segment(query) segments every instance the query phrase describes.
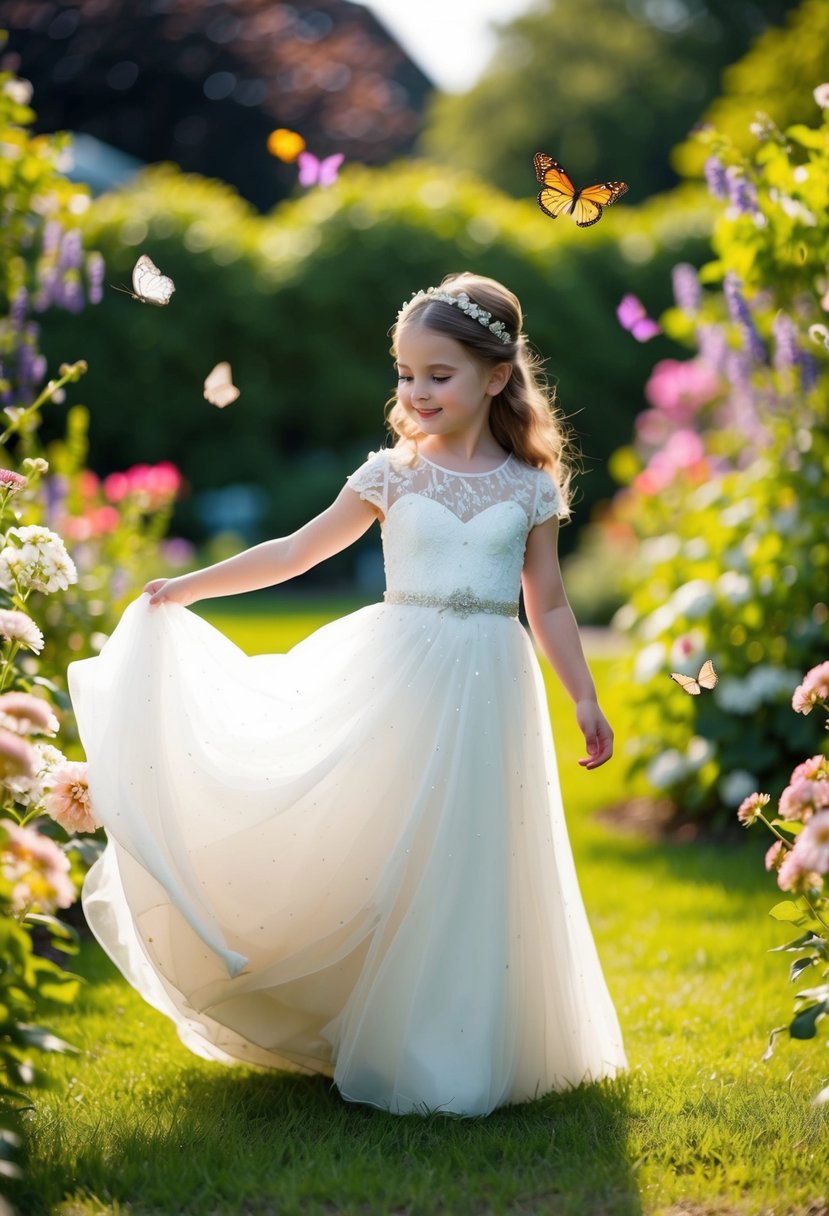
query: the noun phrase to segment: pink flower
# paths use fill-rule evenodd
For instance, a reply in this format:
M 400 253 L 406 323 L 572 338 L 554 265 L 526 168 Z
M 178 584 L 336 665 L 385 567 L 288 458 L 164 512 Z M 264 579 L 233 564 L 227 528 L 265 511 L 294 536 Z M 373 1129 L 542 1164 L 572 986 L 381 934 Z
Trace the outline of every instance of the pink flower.
M 661 327 L 647 315 L 645 308 L 641 302 L 635 295 L 627 294 L 622 298 L 616 310 L 617 318 L 621 326 L 629 332 L 637 341 L 642 342 L 648 341 L 662 332 Z
M 697 360 L 680 361 L 667 359 L 656 364 L 645 387 L 645 395 L 650 404 L 680 422 L 687 422 L 705 404 L 718 396 L 721 390 L 721 380 L 708 366 Z
M 805 676 L 803 681 L 795 690 L 792 700 L 792 708 L 798 713 L 809 714 L 816 704 L 829 700 L 829 662 L 824 662 L 812 668 Z
M 737 819 L 746 826 L 749 826 L 755 822 L 764 806 L 770 801 L 770 795 L 763 793 L 754 792 L 746 797 L 740 805 L 737 811 Z
M 76 894 L 74 885 L 69 876 L 70 865 L 66 856 L 52 840 L 29 827 L 23 827 L 11 821 L 3 820 L 1 826 L 6 839 L 0 838 L 0 869 L 5 879 L 12 884 L 12 906 L 17 913 L 32 911 L 51 913 L 57 908 L 67 908 L 74 902 Z
M 765 867 L 767 871 L 777 867 L 778 859 L 783 847 L 782 841 L 776 840 L 767 851 L 765 855 Z
M 35 653 L 39 653 L 43 649 L 44 639 L 42 632 L 26 613 L 17 610 L 7 609 L 0 609 L 0 636 L 17 641 L 23 646 Z
M 31 694 L 22 692 L 11 692 L 0 695 L 0 722 L 10 729 L 21 734 L 46 734 L 53 735 L 58 731 L 59 723 L 49 705 L 42 699 Z
M 53 773 L 51 780 L 51 788 L 44 801 L 44 808 L 47 814 L 69 833 L 80 832 L 93 832 L 102 825 L 93 812 L 88 784 L 88 773 L 87 764 L 80 762 L 68 762 Z
M 829 872 L 829 810 L 824 810 L 817 813 L 811 818 L 797 838 L 791 852 L 796 855 L 802 871 L 813 871 L 822 875 Z
M 14 776 L 34 777 L 36 770 L 36 755 L 30 744 L 18 735 L 0 726 L 0 781 L 4 781 L 8 778 Z
M 818 811 L 829 808 L 829 781 L 800 778 L 786 787 L 780 797 L 777 811 L 783 819 L 805 821 Z
M 11 493 L 25 488 L 28 484 L 27 478 L 11 470 L 2 468 L 0 471 L 0 488 L 5 489 Z
M 790 785 L 802 779 L 811 781 L 822 780 L 829 780 L 829 759 L 820 753 L 808 759 L 795 767 L 791 774 Z
M 636 418 L 635 423 L 637 438 L 643 443 L 650 447 L 657 448 L 667 441 L 672 428 L 671 420 L 661 411 L 651 409 L 642 411 Z

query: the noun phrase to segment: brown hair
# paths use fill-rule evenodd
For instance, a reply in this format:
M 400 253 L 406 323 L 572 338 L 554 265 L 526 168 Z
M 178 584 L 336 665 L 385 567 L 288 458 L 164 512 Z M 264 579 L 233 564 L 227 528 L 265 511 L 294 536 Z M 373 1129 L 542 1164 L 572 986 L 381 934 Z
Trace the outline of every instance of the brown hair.
M 555 391 L 547 385 L 540 356 L 530 346 L 522 331 L 523 317 L 519 301 L 513 293 L 493 279 L 467 272 L 446 275 L 439 288 L 453 295 L 467 294 L 472 302 L 490 313 L 493 321 L 501 321 L 512 340 L 505 343 L 485 326 L 453 304 L 421 294 L 404 306 L 392 330 L 392 355 L 396 358 L 398 337 L 403 326 L 415 320 L 428 328 L 458 341 L 473 358 L 488 364 L 509 362 L 513 370 L 503 390 L 492 398 L 489 423 L 493 436 L 502 447 L 530 466 L 548 469 L 559 487 L 563 505 L 569 506 L 569 488 L 574 466 L 573 444 L 555 403 Z M 406 439 L 417 449 L 417 441 L 424 434 L 409 417 L 395 394 L 387 403 L 387 425 L 396 437 L 396 444 Z

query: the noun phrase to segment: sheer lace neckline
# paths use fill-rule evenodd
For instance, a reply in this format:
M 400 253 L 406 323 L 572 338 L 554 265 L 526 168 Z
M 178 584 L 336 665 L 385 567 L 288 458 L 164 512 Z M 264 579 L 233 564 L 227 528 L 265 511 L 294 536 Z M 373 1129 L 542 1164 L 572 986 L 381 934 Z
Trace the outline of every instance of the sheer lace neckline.
M 434 462 L 418 451 L 418 457 L 428 464 L 445 474 L 464 477 L 470 477 L 489 476 L 502 470 L 511 461 L 513 453 L 509 453 L 503 462 L 491 470 L 481 471 L 467 471 L 453 470 Z

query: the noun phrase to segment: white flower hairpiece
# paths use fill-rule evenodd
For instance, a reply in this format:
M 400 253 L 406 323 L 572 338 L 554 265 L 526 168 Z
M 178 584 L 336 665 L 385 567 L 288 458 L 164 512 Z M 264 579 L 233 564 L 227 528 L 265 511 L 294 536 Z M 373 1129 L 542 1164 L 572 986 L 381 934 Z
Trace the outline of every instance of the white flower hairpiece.
M 456 306 L 467 315 L 476 320 L 504 343 L 509 343 L 514 341 L 502 321 L 492 321 L 492 314 L 471 300 L 469 296 L 463 292 L 454 295 L 435 287 L 430 288 L 416 292 L 409 301 L 405 302 L 398 314 L 398 320 L 402 315 L 404 311 L 421 298 L 431 301 L 437 300 Z

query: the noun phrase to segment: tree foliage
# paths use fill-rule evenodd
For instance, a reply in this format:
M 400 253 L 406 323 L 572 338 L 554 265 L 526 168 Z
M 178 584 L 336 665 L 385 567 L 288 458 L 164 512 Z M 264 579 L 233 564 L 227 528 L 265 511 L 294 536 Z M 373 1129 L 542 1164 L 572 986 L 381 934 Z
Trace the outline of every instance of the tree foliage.
M 502 27 L 492 65 L 478 84 L 465 95 L 443 95 L 434 100 L 420 146 L 433 158 L 469 169 L 514 195 L 530 194 L 533 188 L 532 155 L 541 149 L 563 162 L 576 181 L 595 181 L 597 176 L 629 181 L 633 203 L 675 183 L 669 160 L 670 149 L 687 135 L 707 103 L 718 94 L 721 70 L 743 54 L 753 39 L 770 23 L 780 21 L 790 6 L 782 0 L 735 4 L 722 0 L 687 0 L 683 3 L 622 3 L 618 0 L 550 0 Z

